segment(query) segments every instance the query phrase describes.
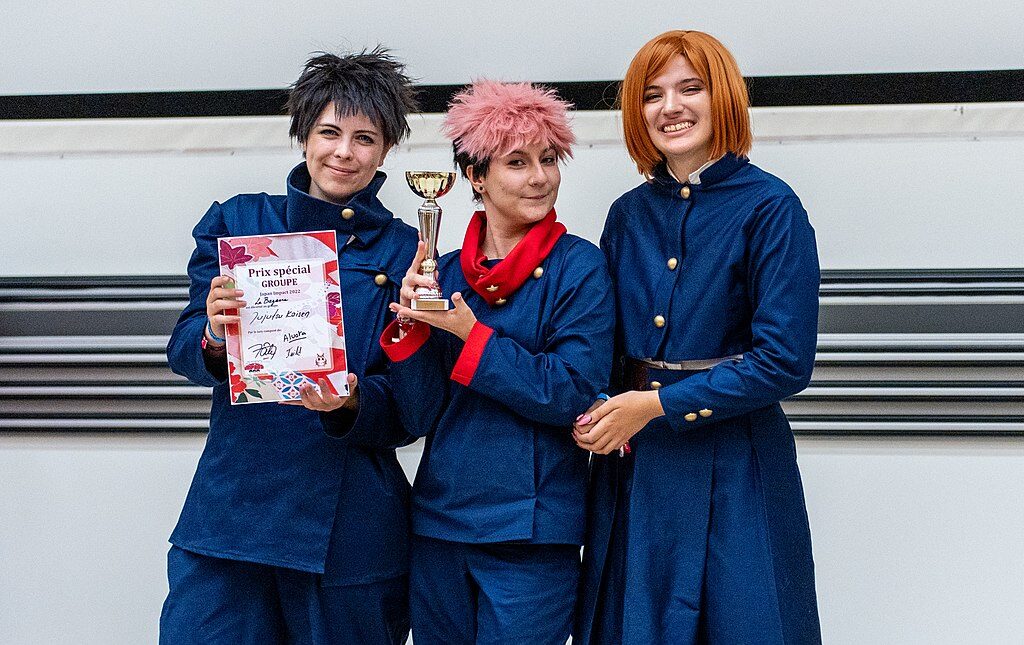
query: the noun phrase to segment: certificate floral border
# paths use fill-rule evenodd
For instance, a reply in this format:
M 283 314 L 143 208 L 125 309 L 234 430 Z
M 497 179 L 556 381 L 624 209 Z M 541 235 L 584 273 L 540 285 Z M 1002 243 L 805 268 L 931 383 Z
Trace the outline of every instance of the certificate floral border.
M 263 371 L 260 364 L 242 365 L 240 331 L 237 325 L 227 325 L 226 330 L 226 342 L 231 404 L 243 404 L 295 400 L 299 399 L 299 386 L 307 382 L 319 390 L 318 379 L 325 379 L 334 395 L 348 396 L 347 367 L 337 251 L 337 240 L 335 231 L 317 231 L 311 232 L 218 238 L 219 258 L 221 273 L 234 279 L 237 268 L 250 266 L 265 261 L 296 260 L 308 258 L 282 258 L 278 253 L 284 246 L 295 246 L 297 236 L 308 238 L 306 246 L 316 250 L 308 259 L 324 260 L 324 279 L 327 286 L 327 318 L 335 333 L 331 337 L 332 368 L 328 370 L 292 371 L 280 373 Z M 237 316 L 237 310 L 230 310 L 224 313 Z

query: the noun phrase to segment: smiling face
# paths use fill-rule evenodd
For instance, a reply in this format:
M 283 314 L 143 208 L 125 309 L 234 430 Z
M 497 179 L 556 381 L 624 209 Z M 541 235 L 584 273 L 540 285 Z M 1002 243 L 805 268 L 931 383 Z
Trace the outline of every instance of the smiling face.
M 304 153 L 307 167 L 311 178 L 310 195 L 319 199 L 338 204 L 346 202 L 352 195 L 366 187 L 374 177 L 376 171 L 383 163 L 389 148 L 385 146 L 382 134 L 369 118 L 361 113 L 339 117 L 336 113 L 334 103 L 328 103 L 306 137 Z
M 646 84 L 643 95 L 643 111 L 647 130 L 653 144 L 665 157 L 670 168 L 679 180 L 685 181 L 687 176 L 709 160 L 712 135 L 711 118 L 711 99 L 709 90 L 685 57 L 679 54 L 673 57 L 661 72 Z
M 531 144 L 504 156 L 491 158 L 485 178 L 470 172 L 470 180 L 482 199 L 489 221 L 494 220 L 506 227 L 516 228 L 530 225 L 543 219 L 554 207 L 560 183 L 560 174 L 557 151 L 546 143 Z

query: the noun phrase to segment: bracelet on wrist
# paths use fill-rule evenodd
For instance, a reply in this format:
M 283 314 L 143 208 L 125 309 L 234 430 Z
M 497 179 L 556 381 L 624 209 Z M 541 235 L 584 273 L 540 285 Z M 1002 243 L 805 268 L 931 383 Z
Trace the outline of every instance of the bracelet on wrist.
M 226 343 L 226 339 L 215 334 L 212 329 L 211 323 L 208 318 L 206 328 L 206 332 L 210 339 L 218 343 Z

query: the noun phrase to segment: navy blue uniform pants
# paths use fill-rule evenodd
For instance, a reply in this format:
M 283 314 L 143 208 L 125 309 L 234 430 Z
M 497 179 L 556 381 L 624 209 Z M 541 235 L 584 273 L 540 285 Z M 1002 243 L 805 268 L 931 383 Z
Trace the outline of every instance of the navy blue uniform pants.
M 173 546 L 168 555 L 169 592 L 160 619 L 160 645 L 213 644 L 248 645 L 277 643 L 399 645 L 406 643 L 409 630 L 407 595 L 407 578 L 403 576 L 370 584 L 343 586 L 323 586 L 320 575 L 285 568 L 199 555 Z
M 551 644 L 564 645 L 570 634 L 580 569 L 580 547 L 576 545 L 507 543 L 485 544 L 456 543 L 413 535 L 410 568 L 410 604 L 414 645 L 508 644 L 517 643 L 536 645 Z

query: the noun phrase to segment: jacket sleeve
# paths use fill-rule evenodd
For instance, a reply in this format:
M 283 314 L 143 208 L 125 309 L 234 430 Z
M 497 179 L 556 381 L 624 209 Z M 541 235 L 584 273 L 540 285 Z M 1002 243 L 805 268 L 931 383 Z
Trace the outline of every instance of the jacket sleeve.
M 578 246 L 566 256 L 565 266 L 561 267 L 559 291 L 553 310 L 539 315 L 548 315 L 546 345 L 541 352 L 533 353 L 515 341 L 478 322 L 474 327 L 459 354 L 451 374 L 453 380 L 535 422 L 563 428 L 571 425 L 576 417 L 593 403 L 597 394 L 607 387 L 611 365 L 614 321 L 614 304 L 607 267 L 598 248 L 588 244 Z
M 426 323 L 416 323 L 410 332 L 398 342 L 394 340 L 398 334 L 398 322 L 392 322 L 384 331 L 380 340 L 381 345 L 391 362 L 388 377 L 399 419 L 406 432 L 413 437 L 424 437 L 435 428 L 450 400 L 450 387 L 445 366 L 451 364 L 451 342 L 457 339 L 449 333 L 439 330 L 433 330 Z
M 342 409 L 320 414 L 322 425 L 328 435 L 351 445 L 360 447 L 389 450 L 407 445 L 415 441 L 416 437 L 406 432 L 400 421 L 395 398 L 388 374 L 374 374 L 365 376 L 358 381 L 357 387 L 359 402 L 358 409 L 353 411 Z
M 814 233 L 805 211 L 796 197 L 792 195 L 768 204 L 755 213 L 748 225 L 748 289 L 752 305 L 751 350 L 740 360 L 727 362 L 658 390 L 669 423 L 675 430 L 685 430 L 752 411 L 780 401 L 803 390 L 809 382 L 813 368 L 817 337 L 819 269 Z
M 190 280 L 189 303 L 181 314 L 170 337 L 167 347 L 168 364 L 172 371 L 199 385 L 212 387 L 227 380 L 227 366 L 219 361 L 210 361 L 203 351 L 201 342 L 207 322 L 206 303 L 211 280 L 221 272 L 217 250 L 217 238 L 229 234 L 224 223 L 221 204 L 215 202 L 195 227 L 193 233 L 196 245 L 188 265 L 188 273 Z

